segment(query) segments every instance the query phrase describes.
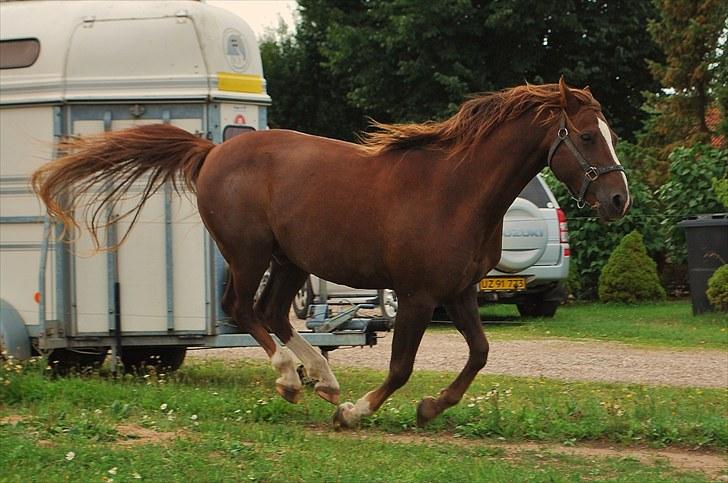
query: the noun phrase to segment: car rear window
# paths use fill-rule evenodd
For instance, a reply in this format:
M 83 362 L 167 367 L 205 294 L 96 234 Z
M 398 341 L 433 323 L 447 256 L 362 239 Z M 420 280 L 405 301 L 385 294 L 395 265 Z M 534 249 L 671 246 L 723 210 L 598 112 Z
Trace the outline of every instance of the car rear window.
M 549 208 L 548 203 L 551 201 L 538 177 L 534 177 L 527 185 L 519 195 L 519 197 L 526 199 L 534 204 L 539 208 Z

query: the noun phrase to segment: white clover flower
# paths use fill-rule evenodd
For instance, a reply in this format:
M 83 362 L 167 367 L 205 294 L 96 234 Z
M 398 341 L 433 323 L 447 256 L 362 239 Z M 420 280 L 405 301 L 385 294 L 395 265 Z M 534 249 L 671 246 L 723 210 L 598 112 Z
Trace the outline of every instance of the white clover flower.
M 112 468 L 108 470 L 108 474 L 112 475 L 116 475 L 117 473 L 118 468 L 116 467 L 112 467 Z
M 65 459 L 68 461 L 72 461 L 75 457 L 76 456 L 75 452 L 71 451 L 70 451 L 65 455 Z
M 163 403 L 162 405 L 161 403 L 160 410 L 165 411 L 167 409 L 168 405 L 165 403 Z
M 192 414 L 194 415 L 190 416 L 190 419 L 194 421 L 195 421 L 199 418 L 198 417 L 196 414 Z

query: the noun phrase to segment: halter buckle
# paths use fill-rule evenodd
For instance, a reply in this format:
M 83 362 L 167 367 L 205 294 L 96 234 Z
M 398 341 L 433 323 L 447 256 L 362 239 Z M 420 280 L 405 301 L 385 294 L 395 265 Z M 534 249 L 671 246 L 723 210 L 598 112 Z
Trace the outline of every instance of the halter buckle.
M 593 166 L 590 166 L 585 172 L 585 177 L 591 182 L 595 181 L 599 176 L 599 172 L 597 168 Z
M 568 130 L 566 127 L 562 127 L 558 130 L 557 135 L 557 137 L 562 140 L 567 138 L 568 134 Z

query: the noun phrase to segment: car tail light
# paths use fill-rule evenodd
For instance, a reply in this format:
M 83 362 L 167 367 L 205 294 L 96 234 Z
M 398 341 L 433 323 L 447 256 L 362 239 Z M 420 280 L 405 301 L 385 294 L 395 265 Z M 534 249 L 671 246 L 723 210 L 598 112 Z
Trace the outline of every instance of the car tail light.
M 569 239 L 566 215 L 562 209 L 558 208 L 557 213 L 559 225 L 560 243 L 568 243 Z
M 563 256 L 566 257 L 570 257 L 570 248 L 567 244 L 563 249 Z

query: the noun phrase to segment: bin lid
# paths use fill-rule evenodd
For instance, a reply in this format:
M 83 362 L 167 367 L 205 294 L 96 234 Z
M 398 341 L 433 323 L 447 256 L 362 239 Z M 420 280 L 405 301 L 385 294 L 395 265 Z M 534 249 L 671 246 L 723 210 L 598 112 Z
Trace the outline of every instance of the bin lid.
M 728 226 L 728 213 L 714 213 L 712 214 L 704 214 L 692 215 L 676 225 L 682 228 L 702 227 L 711 226 Z

